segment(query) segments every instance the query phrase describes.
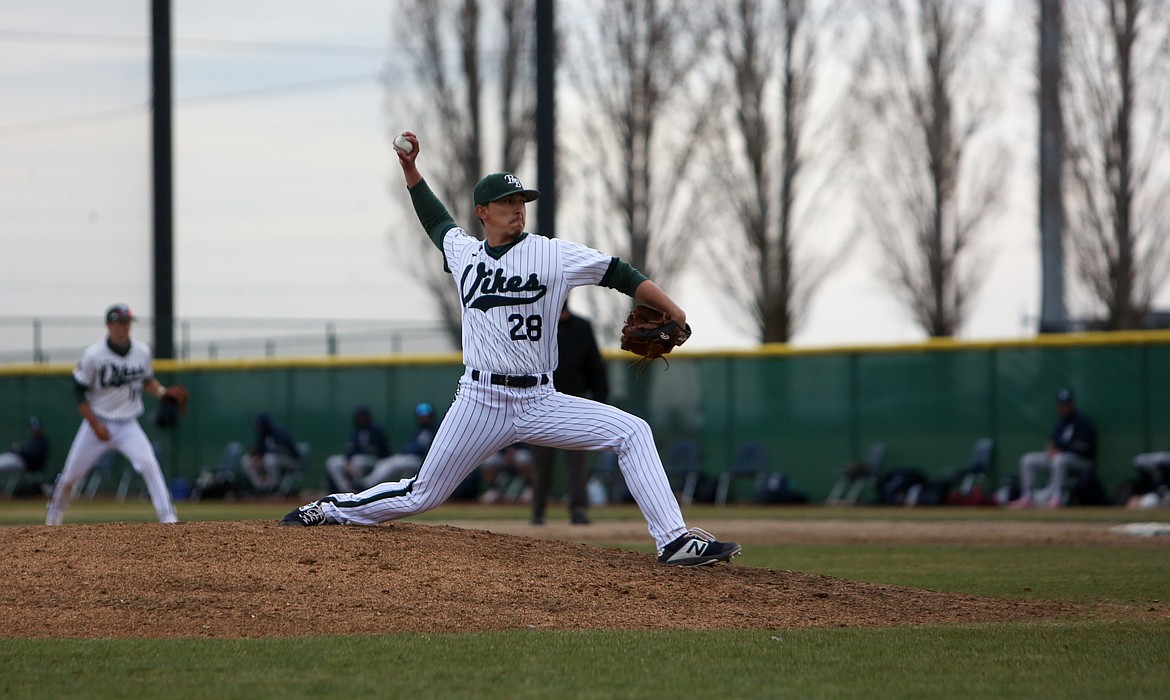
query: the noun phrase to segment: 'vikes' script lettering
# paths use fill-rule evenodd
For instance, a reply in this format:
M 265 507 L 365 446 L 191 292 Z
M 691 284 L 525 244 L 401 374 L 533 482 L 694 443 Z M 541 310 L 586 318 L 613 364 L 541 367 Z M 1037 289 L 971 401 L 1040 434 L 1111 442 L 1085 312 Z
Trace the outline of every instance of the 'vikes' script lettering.
M 146 376 L 147 372 L 145 366 L 127 366 L 112 364 L 104 364 L 99 371 L 99 384 L 108 387 L 119 387 L 141 379 Z
M 469 265 L 462 274 L 460 284 L 463 302 L 465 306 L 483 311 L 499 306 L 531 304 L 543 297 L 547 291 L 547 286 L 542 284 L 535 273 L 530 274 L 526 280 L 518 276 L 505 277 L 503 271 L 499 269 L 490 270 L 483 261 L 473 267 Z

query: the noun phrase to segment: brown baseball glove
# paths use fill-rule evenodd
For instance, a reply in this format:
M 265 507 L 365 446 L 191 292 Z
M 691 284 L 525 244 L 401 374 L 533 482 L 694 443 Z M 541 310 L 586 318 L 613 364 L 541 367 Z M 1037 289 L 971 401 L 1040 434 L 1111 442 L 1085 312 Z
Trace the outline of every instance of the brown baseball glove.
M 675 347 L 684 343 L 691 335 L 690 325 L 681 326 L 676 322 L 667 318 L 662 312 L 645 305 L 637 305 L 630 312 L 623 327 L 621 338 L 621 348 L 625 350 L 641 356 L 644 360 L 652 361 L 670 353 Z
M 167 388 L 164 396 L 163 401 L 173 402 L 180 413 L 185 413 L 189 400 L 189 395 L 184 385 L 176 384 Z
M 178 416 L 186 412 L 189 399 L 189 394 L 184 386 L 175 384 L 169 387 L 160 399 L 155 415 L 154 422 L 158 427 L 167 428 L 174 427 L 178 422 Z

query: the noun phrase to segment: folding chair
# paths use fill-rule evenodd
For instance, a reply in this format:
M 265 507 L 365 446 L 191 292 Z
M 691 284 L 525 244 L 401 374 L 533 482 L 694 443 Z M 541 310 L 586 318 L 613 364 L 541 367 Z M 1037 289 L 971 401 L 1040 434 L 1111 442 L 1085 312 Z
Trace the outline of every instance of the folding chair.
M 722 473 L 719 478 L 715 499 L 716 505 L 726 505 L 733 482 L 740 479 L 748 479 L 757 480 L 769 470 L 769 457 L 766 445 L 762 442 L 757 440 L 748 440 L 740 443 L 736 448 L 735 459 L 731 467 Z
M 112 478 L 115 461 L 117 454 L 115 451 L 111 450 L 101 456 L 92 469 L 88 478 L 85 482 L 84 492 L 87 500 L 93 500 L 99 488 L 101 483 L 107 476 Z M 80 480 L 74 488 L 79 489 L 83 483 Z M 74 493 L 78 493 L 75 489 Z
M 25 471 L 23 470 L 12 470 L 9 476 L 4 491 L 5 497 L 9 499 L 13 498 L 17 488 L 24 477 Z
M 617 454 L 612 451 L 606 450 L 597 453 L 592 469 L 591 481 L 594 479 L 604 487 L 606 502 L 611 503 L 623 502 L 625 483 L 619 467 Z
M 967 465 L 963 471 L 963 476 L 958 489 L 959 495 L 965 498 L 970 495 L 975 486 L 985 481 L 991 474 L 994 468 L 994 440 L 990 438 L 981 438 L 974 443 Z
M 218 495 L 223 496 L 229 489 L 233 489 L 238 478 L 246 481 L 241 473 L 241 465 L 244 449 L 241 443 L 235 441 L 227 443 L 221 456 L 218 468 L 205 467 L 201 469 L 192 489 L 190 500 L 195 501 L 201 501 L 205 491 L 210 490 Z
M 696 440 L 682 439 L 673 443 L 664 462 L 664 468 L 673 490 L 680 495 L 682 505 L 689 505 L 693 503 L 699 480 L 702 474 L 701 453 L 700 445 Z
M 1099 478 L 1096 471 L 1096 461 L 1094 460 L 1086 466 L 1076 467 L 1070 466 L 1067 471 L 1063 491 L 1060 495 L 1062 505 L 1105 505 L 1109 504 L 1109 499 Z
M 855 505 L 864 489 L 876 482 L 877 476 L 884 467 L 888 446 L 884 443 L 872 443 L 869 448 L 864 458 L 859 462 L 849 465 L 840 471 L 840 475 L 831 490 L 826 500 L 827 505 Z
M 299 484 L 308 467 L 311 454 L 311 445 L 307 442 L 297 442 L 298 459 L 295 467 L 285 470 L 277 487 L 276 494 L 282 498 L 287 498 Z

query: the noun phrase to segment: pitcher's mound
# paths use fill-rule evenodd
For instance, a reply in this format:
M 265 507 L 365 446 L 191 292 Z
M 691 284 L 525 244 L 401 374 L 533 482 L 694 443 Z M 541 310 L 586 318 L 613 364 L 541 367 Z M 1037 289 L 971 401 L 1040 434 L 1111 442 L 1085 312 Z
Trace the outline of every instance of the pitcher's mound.
M 511 629 L 761 629 L 994 622 L 1066 615 L 1075 612 L 1074 605 L 989 598 L 859 582 L 789 571 L 752 568 L 736 564 L 689 569 L 659 565 L 652 554 L 453 527 L 402 522 L 374 527 L 279 527 L 274 521 L 112 524 L 5 528 L 0 554 L 10 567 L 0 597 L 8 637 L 246 637 L 415 632 L 468 632 Z

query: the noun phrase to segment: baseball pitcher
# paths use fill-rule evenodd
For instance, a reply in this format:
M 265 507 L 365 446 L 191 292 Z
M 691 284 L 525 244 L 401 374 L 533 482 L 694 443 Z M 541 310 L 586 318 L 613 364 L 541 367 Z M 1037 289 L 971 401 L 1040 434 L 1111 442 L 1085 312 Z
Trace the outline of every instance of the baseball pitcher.
M 420 151 L 417 135 L 405 131 L 395 144 L 415 211 L 425 231 L 439 250 L 461 302 L 464 370 L 453 402 L 416 477 L 380 484 L 361 492 L 333 494 L 294 510 L 282 520 L 283 525 L 376 524 L 422 512 L 441 505 L 467 475 L 498 450 L 517 442 L 570 450 L 611 450 L 657 544 L 660 563 L 689 566 L 728 561 L 741 551 L 739 544 L 719 541 L 698 528 L 688 529 L 664 471 L 649 425 L 642 419 L 605 404 L 556 391 L 552 375 L 558 364 L 557 322 L 568 293 L 574 286 L 599 285 L 622 291 L 685 328 L 686 314 L 660 287 L 624 261 L 582 245 L 525 232 L 526 204 L 540 196 L 509 172 L 493 173 L 483 177 L 473 190 L 475 211 L 487 235 L 482 242 L 459 227 L 425 182 L 415 163 Z

